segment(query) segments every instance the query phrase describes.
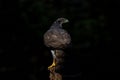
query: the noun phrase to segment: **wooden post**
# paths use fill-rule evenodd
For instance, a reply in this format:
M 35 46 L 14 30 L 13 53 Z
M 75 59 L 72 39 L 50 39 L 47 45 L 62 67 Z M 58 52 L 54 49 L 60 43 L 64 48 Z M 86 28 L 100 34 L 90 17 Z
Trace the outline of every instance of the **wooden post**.
M 62 80 L 62 74 L 58 73 L 58 70 L 59 72 L 62 65 L 64 54 L 62 50 L 56 50 L 55 53 L 56 51 L 55 55 L 56 53 L 56 62 L 55 60 L 56 64 L 55 62 L 56 66 L 54 66 L 48 69 L 50 71 L 50 75 L 49 76 L 50 80 Z

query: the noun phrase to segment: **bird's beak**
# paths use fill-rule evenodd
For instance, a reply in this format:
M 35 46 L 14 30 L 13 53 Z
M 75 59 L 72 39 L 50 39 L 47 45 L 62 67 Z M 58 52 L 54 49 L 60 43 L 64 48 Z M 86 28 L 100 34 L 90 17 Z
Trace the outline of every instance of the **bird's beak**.
M 65 23 L 69 22 L 68 18 L 67 20 L 66 18 Z

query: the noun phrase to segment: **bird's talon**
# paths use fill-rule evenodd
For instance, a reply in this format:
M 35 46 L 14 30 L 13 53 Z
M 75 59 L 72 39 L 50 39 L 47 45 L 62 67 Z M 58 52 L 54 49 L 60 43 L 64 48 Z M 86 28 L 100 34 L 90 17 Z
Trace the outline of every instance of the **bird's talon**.
M 53 67 L 55 67 L 55 63 L 53 61 L 52 65 L 51 65 L 47 68 L 49 69 Z

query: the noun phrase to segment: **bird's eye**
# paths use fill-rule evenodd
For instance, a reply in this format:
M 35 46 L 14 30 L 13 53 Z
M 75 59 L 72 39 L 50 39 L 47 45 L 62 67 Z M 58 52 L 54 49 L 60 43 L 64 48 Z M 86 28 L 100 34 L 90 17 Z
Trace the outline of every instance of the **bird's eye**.
M 58 19 L 58 23 L 61 23 L 60 19 L 59 21 Z

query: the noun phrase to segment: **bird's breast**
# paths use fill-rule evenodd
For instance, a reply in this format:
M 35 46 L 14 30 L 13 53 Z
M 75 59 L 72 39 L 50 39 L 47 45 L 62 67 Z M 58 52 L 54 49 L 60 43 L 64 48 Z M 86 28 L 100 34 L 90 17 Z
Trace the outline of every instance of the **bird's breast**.
M 47 31 L 44 36 L 45 45 L 47 45 L 49 47 L 57 48 L 61 48 L 65 47 L 69 44 L 71 40 L 70 36 L 65 30 L 59 29 L 55 30 L 57 29 L 54 29 Z

